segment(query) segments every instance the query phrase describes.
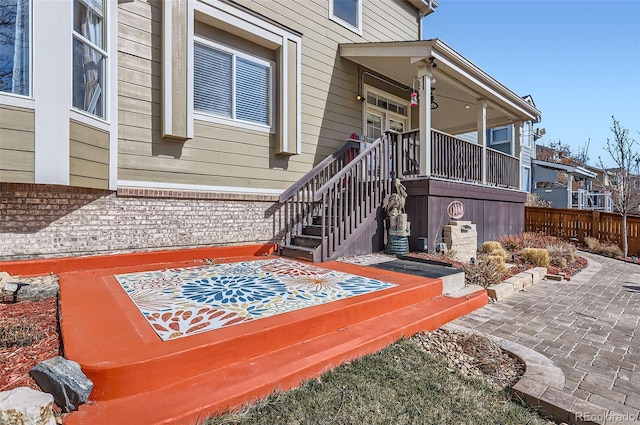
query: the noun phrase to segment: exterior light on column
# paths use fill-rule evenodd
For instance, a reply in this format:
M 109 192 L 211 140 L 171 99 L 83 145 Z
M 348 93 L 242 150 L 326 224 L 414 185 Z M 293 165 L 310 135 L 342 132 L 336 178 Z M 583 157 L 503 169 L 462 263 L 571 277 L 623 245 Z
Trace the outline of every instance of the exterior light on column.
M 418 101 L 418 95 L 416 92 L 412 92 L 411 95 L 410 105 L 411 107 L 415 107 L 419 106 Z

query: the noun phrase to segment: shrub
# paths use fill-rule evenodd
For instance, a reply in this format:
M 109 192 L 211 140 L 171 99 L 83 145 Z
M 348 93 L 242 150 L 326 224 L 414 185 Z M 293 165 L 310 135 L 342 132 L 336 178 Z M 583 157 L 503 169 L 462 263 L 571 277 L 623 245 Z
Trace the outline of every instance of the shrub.
M 537 233 L 527 232 L 522 234 L 502 236 L 499 240 L 500 242 L 507 250 L 519 252 L 525 248 L 543 248 L 550 244 L 564 242 L 559 238 L 547 235 L 543 233 Z
M 496 256 L 502 256 L 504 261 L 507 257 L 507 253 L 499 242 L 495 241 L 488 241 L 483 243 L 481 251 L 489 255 Z
M 17 321 L 6 320 L 2 319 L 0 322 L 0 348 L 18 347 L 27 346 L 37 341 L 42 337 L 35 326 L 31 324 L 25 319 Z
M 493 262 L 497 268 L 503 271 L 505 273 L 508 269 L 505 264 L 505 257 L 502 255 L 494 255 L 493 254 L 485 256 L 485 261 Z
M 552 206 L 552 202 L 547 200 L 541 199 L 538 194 L 528 193 L 527 196 L 525 203 L 526 206 L 543 207 L 550 207 Z
M 584 240 L 588 250 L 593 253 L 610 257 L 619 257 L 623 255 L 622 251 L 617 244 L 606 241 L 601 242 L 595 238 L 590 237 L 586 237 Z
M 480 254 L 475 262 L 466 264 L 464 265 L 466 283 L 478 285 L 485 287 L 500 283 L 506 275 L 508 271 L 504 264 L 504 258 L 499 257 L 502 261 L 502 265 L 498 261 L 485 254 Z
M 544 248 L 525 248 L 523 251 L 523 259 L 527 262 L 533 263 L 535 265 L 541 267 L 548 267 L 550 264 L 550 260 L 548 251 Z
M 549 253 L 550 264 L 556 266 L 563 268 L 570 264 L 574 263 L 578 258 L 576 247 L 568 243 L 560 243 L 558 244 L 552 244 L 547 246 L 548 255 Z

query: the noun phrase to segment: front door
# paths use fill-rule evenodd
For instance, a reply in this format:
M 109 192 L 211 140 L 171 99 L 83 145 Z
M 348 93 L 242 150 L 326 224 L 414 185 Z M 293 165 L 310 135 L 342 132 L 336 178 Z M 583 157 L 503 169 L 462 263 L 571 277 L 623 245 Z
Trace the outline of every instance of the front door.
M 384 131 L 389 130 L 400 132 L 408 130 L 409 120 L 408 116 L 409 108 L 409 102 L 394 97 L 383 92 L 378 92 L 368 88 L 366 93 L 365 114 L 366 123 L 364 131 L 367 142 L 372 142 L 381 136 Z

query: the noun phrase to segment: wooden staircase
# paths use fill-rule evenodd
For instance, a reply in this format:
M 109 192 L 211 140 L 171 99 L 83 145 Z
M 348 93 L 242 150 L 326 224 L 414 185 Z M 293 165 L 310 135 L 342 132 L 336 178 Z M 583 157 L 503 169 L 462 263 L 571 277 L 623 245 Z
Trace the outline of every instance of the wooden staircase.
M 285 241 L 279 253 L 284 256 L 315 262 L 331 260 L 344 255 L 356 255 L 381 250 L 383 246 L 383 206 L 391 192 L 392 172 L 391 168 L 393 151 L 390 138 L 386 134 L 362 150 L 360 141 L 348 140 L 345 145 L 320 163 L 282 194 L 279 201 L 284 204 L 286 227 Z

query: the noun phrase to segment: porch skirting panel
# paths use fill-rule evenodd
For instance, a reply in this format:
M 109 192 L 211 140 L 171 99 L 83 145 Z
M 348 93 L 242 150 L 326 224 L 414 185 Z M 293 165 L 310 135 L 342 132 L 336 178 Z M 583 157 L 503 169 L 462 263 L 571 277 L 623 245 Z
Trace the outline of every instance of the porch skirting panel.
M 0 260 L 13 260 L 26 258 L 59 257 L 208 246 L 274 242 L 282 239 L 284 222 L 280 205 L 274 197 L 258 194 L 233 194 L 187 191 L 169 191 L 138 189 L 111 191 L 55 185 L 0 183 L 2 214 L 0 218 Z
M 437 243 L 443 242 L 443 229 L 451 220 L 448 215 L 447 210 L 448 205 L 454 201 L 460 201 L 464 206 L 464 216 L 459 220 L 470 221 L 476 225 L 478 236 L 478 248 L 485 241 L 494 240 L 504 235 L 522 233 L 524 229 L 524 205 L 527 194 L 517 191 L 434 179 L 424 178 L 407 180 L 402 183 L 407 187 L 408 196 L 406 203 L 406 210 L 411 226 L 410 249 L 415 250 L 422 250 L 424 245 L 422 238 L 427 238 L 428 252 L 434 252 Z

